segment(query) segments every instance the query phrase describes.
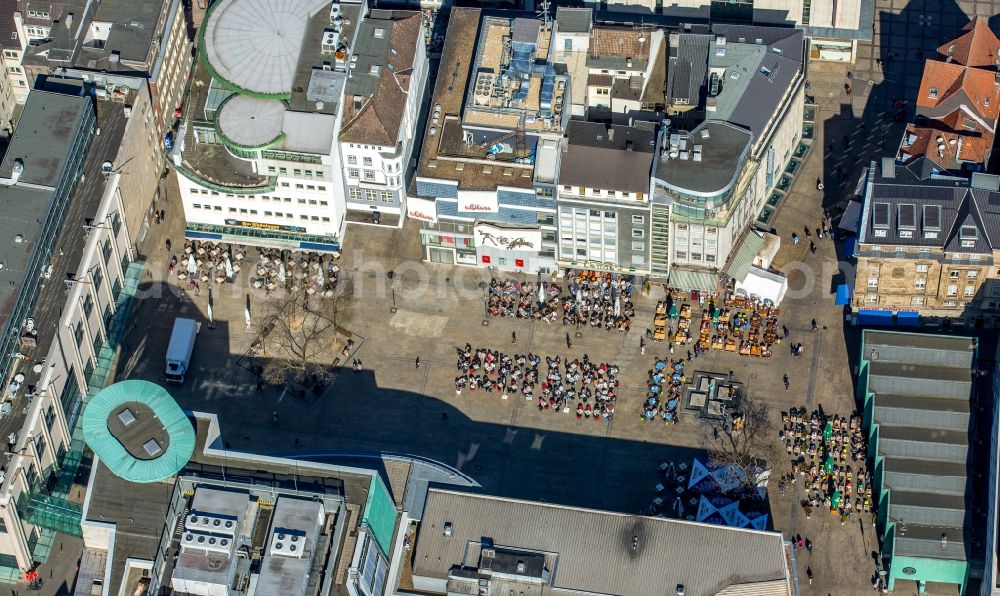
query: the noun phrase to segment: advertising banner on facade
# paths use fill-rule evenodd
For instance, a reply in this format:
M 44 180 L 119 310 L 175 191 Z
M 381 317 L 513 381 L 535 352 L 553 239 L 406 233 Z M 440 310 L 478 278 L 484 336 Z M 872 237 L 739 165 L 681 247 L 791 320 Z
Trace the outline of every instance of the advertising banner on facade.
M 436 201 L 417 197 L 408 197 L 406 201 L 407 207 L 407 217 L 413 219 L 430 223 L 437 223 L 436 206 Z
M 515 229 L 498 227 L 490 224 L 479 223 L 474 226 L 476 247 L 487 247 L 507 251 L 526 250 L 539 252 L 541 246 L 542 234 L 539 229 L 531 228 L 521 228 Z
M 230 219 L 226 219 L 225 224 L 229 226 L 235 226 L 259 229 L 262 230 L 305 233 L 306 229 L 300 226 L 275 224 L 242 220 Z
M 497 213 L 499 210 L 498 198 L 496 192 L 460 192 L 458 198 L 458 211 L 462 213 Z

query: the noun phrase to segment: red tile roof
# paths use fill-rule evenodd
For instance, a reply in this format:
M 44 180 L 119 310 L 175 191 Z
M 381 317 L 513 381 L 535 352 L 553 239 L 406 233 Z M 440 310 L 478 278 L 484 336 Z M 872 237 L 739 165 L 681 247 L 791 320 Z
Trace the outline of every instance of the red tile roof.
M 957 38 L 940 46 L 937 51 L 951 61 L 962 65 L 974 67 L 994 67 L 1000 53 L 1000 41 L 990 28 L 986 20 L 980 17 L 976 17 L 962 29 L 963 33 Z
M 991 128 L 1000 115 L 1000 85 L 997 84 L 994 72 L 968 67 L 955 63 L 932 61 L 926 61 L 917 101 L 917 106 L 932 111 L 939 108 L 946 111 L 942 113 L 927 113 L 931 117 L 938 118 L 949 114 L 960 106 L 965 106 L 988 122 Z
M 944 170 L 960 170 L 964 162 L 986 165 L 993 142 L 994 136 L 989 131 L 972 132 L 959 129 L 951 130 L 940 122 L 932 121 L 922 125 L 910 123 L 907 127 L 897 154 L 897 159 L 905 163 L 916 157 L 925 156 Z

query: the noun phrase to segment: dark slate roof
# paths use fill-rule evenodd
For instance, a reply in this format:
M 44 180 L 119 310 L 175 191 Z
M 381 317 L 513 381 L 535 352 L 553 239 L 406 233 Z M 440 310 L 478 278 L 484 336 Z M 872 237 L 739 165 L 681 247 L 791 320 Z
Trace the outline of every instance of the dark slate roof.
M 753 76 L 728 119 L 731 122 L 742 125 L 751 130 L 756 139 L 763 135 L 765 127 L 778 107 L 782 99 L 801 67 L 800 59 L 769 53 L 763 57 L 761 68 L 754 72 Z M 765 74 L 765 68 L 771 74 Z
M 1000 192 L 970 187 L 970 179 L 939 175 L 931 170 L 932 164 L 923 157 L 905 166 L 896 165 L 894 176 L 887 177 L 880 164 L 872 164 L 866 186 L 861 226 L 861 243 L 900 246 L 925 246 L 941 248 L 948 252 L 984 254 L 1000 247 Z M 913 205 L 916 218 L 909 238 L 902 236 L 899 224 L 900 205 Z M 889 217 L 884 236 L 875 237 L 874 209 L 876 204 L 887 204 Z M 927 226 L 925 219 L 925 207 L 936 207 L 941 209 L 940 226 Z M 972 245 L 962 246 L 961 226 L 975 226 L 976 236 Z M 934 227 L 940 228 L 936 238 L 926 236 L 928 232 L 933 233 Z
M 557 28 L 559 32 L 568 33 L 588 33 L 591 27 L 593 12 L 592 8 L 580 8 L 558 7 L 556 13 L 556 18 Z
M 681 33 L 677 38 L 677 43 L 669 48 L 669 65 L 667 69 L 667 98 L 668 102 L 678 99 L 687 99 L 691 105 L 696 105 L 700 99 L 701 90 L 704 86 L 708 63 L 709 50 L 714 37 L 710 35 Z
M 570 121 L 567 131 L 567 142 L 561 158 L 560 183 L 573 186 L 632 192 L 648 192 L 650 168 L 655 150 L 655 129 L 651 127 L 606 126 L 600 123 L 577 121 Z

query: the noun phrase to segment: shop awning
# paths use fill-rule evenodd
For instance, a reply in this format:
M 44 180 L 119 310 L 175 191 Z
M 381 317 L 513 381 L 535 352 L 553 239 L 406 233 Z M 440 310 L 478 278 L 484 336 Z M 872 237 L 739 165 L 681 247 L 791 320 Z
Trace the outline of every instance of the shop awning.
M 896 314 L 896 321 L 898 326 L 918 326 L 920 315 L 916 312 L 905 312 L 901 311 Z
M 763 237 L 754 230 L 750 230 L 744 239 L 740 247 L 731 258 L 726 272 L 736 281 L 741 282 L 746 278 L 749 269 L 753 263 L 760 250 L 763 243 Z
M 849 284 L 840 284 L 837 288 L 835 303 L 837 305 L 849 305 L 851 300 L 851 292 Z
M 859 323 L 862 325 L 867 325 L 888 326 L 892 325 L 893 319 L 893 313 L 890 311 L 863 309 L 858 311 Z
M 671 287 L 689 291 L 714 292 L 718 292 L 718 278 L 717 274 L 711 272 L 676 268 L 672 269 L 668 278 L 668 283 Z
M 858 233 L 862 211 L 862 203 L 855 201 L 850 201 L 846 207 L 838 225 L 839 229 Z

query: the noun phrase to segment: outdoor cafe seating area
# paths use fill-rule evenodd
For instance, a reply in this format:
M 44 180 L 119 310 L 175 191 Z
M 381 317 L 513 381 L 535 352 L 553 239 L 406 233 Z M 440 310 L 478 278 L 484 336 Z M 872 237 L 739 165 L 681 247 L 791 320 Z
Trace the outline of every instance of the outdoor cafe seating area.
M 738 353 L 743 356 L 768 357 L 773 355 L 772 346 L 783 339 L 779 331 L 778 308 L 750 302 L 744 298 L 736 296 L 725 300 L 722 308 L 718 308 L 714 300 L 710 300 L 705 306 L 674 302 L 671 295 L 664 300 L 658 301 L 654 314 L 652 338 L 657 341 L 668 341 L 674 345 L 681 346 L 696 342 L 702 350 L 712 349 Z M 695 307 L 701 309 L 700 315 L 694 311 Z

